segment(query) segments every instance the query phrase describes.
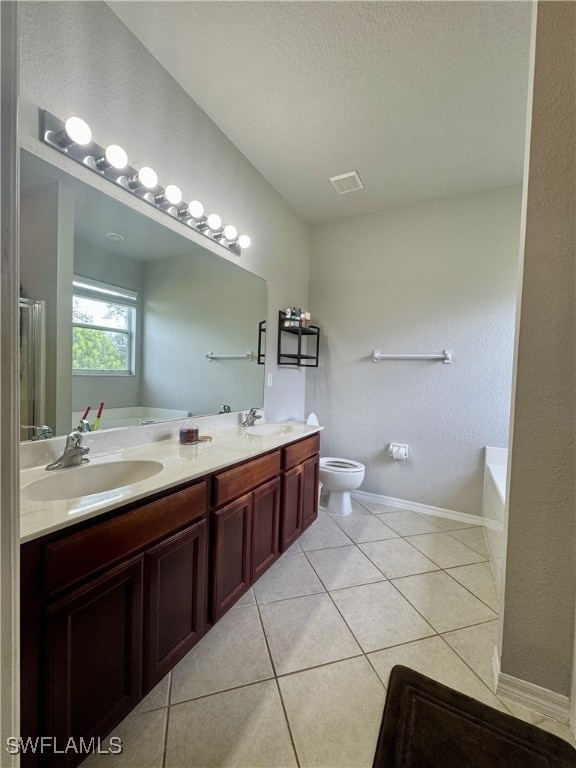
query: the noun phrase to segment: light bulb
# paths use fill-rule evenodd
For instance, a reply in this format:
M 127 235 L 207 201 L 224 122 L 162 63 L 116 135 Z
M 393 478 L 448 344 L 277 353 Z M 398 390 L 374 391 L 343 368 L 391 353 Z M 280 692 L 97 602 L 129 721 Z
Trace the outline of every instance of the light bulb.
M 179 204 L 182 200 L 183 195 L 179 187 L 172 184 L 166 186 L 164 191 L 164 195 L 167 201 L 172 204 L 175 205 Z
M 105 155 L 106 162 L 112 167 L 116 169 L 121 169 L 125 168 L 128 162 L 127 154 L 123 148 L 115 144 L 106 146 Z
M 244 249 L 249 247 L 251 243 L 251 238 L 247 235 L 241 235 L 238 239 L 238 244 L 240 248 Z
M 144 166 L 138 172 L 136 176 L 141 186 L 146 187 L 144 188 L 152 189 L 157 186 L 158 182 L 158 178 L 156 172 L 152 168 Z
M 232 241 L 236 239 L 238 233 L 236 227 L 232 225 L 227 225 L 224 229 L 223 234 L 226 239 Z
M 79 117 L 74 116 L 67 119 L 65 123 L 65 131 L 68 137 L 71 142 L 82 146 L 90 143 L 92 138 L 91 130 L 87 123 Z
M 212 213 L 207 218 L 207 223 L 209 228 L 213 231 L 218 230 L 221 226 L 221 219 L 218 214 Z
M 190 202 L 187 209 L 189 215 L 195 219 L 200 219 L 204 214 L 204 207 L 201 202 L 195 200 Z

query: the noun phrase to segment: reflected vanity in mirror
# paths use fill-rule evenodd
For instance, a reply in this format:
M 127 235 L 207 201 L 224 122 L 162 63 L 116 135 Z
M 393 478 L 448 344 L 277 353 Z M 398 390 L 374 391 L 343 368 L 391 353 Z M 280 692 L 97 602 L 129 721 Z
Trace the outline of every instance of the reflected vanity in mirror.
M 23 150 L 21 154 L 21 293 L 27 300 L 44 302 L 44 386 L 33 417 L 52 428 L 55 435 L 68 433 L 91 406 L 87 421 L 94 422 L 100 402 L 105 402 L 100 429 L 218 413 L 229 407 L 233 412 L 263 405 L 264 367 L 257 362 L 259 324 L 267 315 L 267 285 L 264 280 L 167 227 Z M 21 439 L 30 439 L 30 431 L 22 428 Z M 27 379 L 26 392 L 34 391 Z

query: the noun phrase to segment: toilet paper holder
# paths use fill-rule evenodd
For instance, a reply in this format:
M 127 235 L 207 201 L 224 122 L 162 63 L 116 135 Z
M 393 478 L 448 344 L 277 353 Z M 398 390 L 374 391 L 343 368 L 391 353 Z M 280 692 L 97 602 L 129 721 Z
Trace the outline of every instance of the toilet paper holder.
M 389 443 L 389 454 L 394 460 L 403 461 L 408 458 L 408 444 L 393 443 Z

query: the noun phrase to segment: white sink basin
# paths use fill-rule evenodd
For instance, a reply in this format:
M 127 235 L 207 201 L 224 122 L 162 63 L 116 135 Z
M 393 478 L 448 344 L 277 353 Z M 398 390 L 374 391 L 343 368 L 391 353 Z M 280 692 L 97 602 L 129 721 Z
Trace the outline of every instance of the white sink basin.
M 278 435 L 292 432 L 294 428 L 292 424 L 278 423 L 266 423 L 262 424 L 257 424 L 250 427 L 246 427 L 246 432 L 251 435 L 266 436 Z
M 21 490 L 21 498 L 33 501 L 50 501 L 71 499 L 96 494 L 130 485 L 158 474 L 165 467 L 161 462 L 146 460 L 130 460 L 93 464 L 86 464 L 81 466 L 47 472 L 45 476 L 26 485 Z

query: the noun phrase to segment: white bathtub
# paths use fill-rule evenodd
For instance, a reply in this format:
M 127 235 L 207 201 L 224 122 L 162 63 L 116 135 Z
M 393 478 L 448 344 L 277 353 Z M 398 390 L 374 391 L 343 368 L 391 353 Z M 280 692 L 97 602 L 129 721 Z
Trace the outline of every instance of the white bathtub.
M 504 550 L 505 508 L 507 473 L 507 449 L 492 447 L 485 447 L 485 462 L 482 512 L 484 520 L 485 531 L 491 565 L 497 592 L 499 595 L 502 573 L 502 562 L 505 554 Z
M 135 406 L 131 407 L 104 409 L 99 427 L 100 430 L 120 427 L 137 426 L 142 424 L 159 422 L 170 420 L 187 418 L 189 415 L 188 411 L 182 411 L 174 409 L 165 409 L 149 407 Z M 72 423 L 74 429 L 77 426 L 84 412 L 74 412 L 72 415 Z M 89 420 L 92 424 L 96 417 L 96 412 L 93 408 L 89 415 Z

